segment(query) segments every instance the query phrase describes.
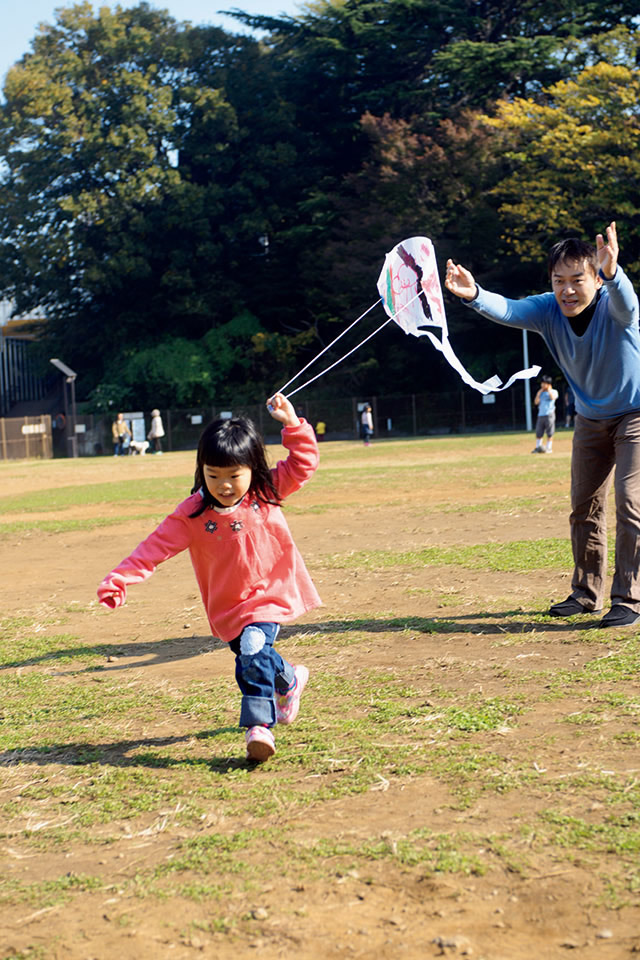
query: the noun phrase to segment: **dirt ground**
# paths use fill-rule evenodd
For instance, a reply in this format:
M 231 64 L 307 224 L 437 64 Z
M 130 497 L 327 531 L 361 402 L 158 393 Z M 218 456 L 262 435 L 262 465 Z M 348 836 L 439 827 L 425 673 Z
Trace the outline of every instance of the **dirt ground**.
M 214 958 L 389 958 L 472 957 L 476 960 L 532 960 L 537 957 L 626 958 L 640 953 L 640 911 L 634 902 L 611 905 L 603 899 L 601 870 L 615 867 L 614 856 L 594 864 L 587 855 L 553 860 L 530 843 L 524 873 L 501 862 L 483 875 L 426 874 L 383 859 L 371 861 L 367 868 L 307 878 L 272 880 L 242 910 L 250 920 L 231 935 L 204 930 L 208 904 L 184 899 L 163 900 L 93 892 L 75 895 L 69 904 L 42 909 L 21 903 L 1 908 L 0 956 L 76 960 L 148 960 L 202 956 Z M 457 480 L 419 488 L 391 477 L 386 506 L 381 509 L 379 488 L 364 489 L 343 507 L 337 494 L 330 512 L 303 513 L 314 494 L 302 491 L 288 520 L 325 604 L 302 621 L 310 632 L 351 617 L 371 617 L 381 622 L 362 645 L 347 645 L 331 653 L 340 672 L 357 671 L 365 654 L 367 667 L 403 669 L 417 677 L 437 663 L 449 678 L 464 664 L 464 683 L 487 696 L 500 695 L 502 672 L 524 676 L 534 664 L 546 670 L 578 667 L 607 654 L 609 647 L 581 642 L 579 625 L 549 624 L 518 645 L 500 644 L 500 611 L 522 609 L 522 626 L 542 599 L 561 600 L 569 591 L 569 571 L 544 570 L 515 574 L 434 566 L 373 571 L 333 568 L 322 559 L 340 552 L 533 539 L 568 535 L 566 474 L 556 485 L 556 500 L 543 511 L 507 506 L 532 492 L 531 482 L 496 478 L 489 489 Z M 188 557 L 176 558 L 137 593 L 135 603 L 110 616 L 91 605 L 97 583 L 153 526 L 139 504 L 124 504 L 116 526 L 62 533 L 16 533 L 1 542 L 2 616 L 36 615 L 66 604 L 80 604 L 71 629 L 92 644 L 122 643 L 126 655 L 104 665 L 103 675 L 154 678 L 178 685 L 193 677 L 230 676 L 230 653 L 209 637 Z M 536 789 L 484 794 L 465 810 L 453 801 L 447 784 L 428 773 L 375 785 L 367 792 L 299 807 L 277 806 L 266 821 L 303 845 L 324 837 L 352 842 L 404 834 L 423 826 L 439 832 L 472 830 L 487 835 L 518 831 L 520 822 L 548 805 L 547 793 Z M 92 845 L 34 850 L 22 842 L 19 810 L 14 821 L 0 826 L 2 870 L 26 882 L 67 873 L 97 874 L 112 882 L 168 858 L 181 831 L 121 827 L 122 839 L 103 847 Z M 530 755 L 543 777 L 561 779 L 578 768 L 622 770 L 629 777 L 640 776 L 639 750 L 611 754 L 611 739 L 559 732 L 557 711 L 567 712 L 568 703 L 538 702 L 508 734 L 496 731 L 480 742 L 490 749 Z M 2 470 L 2 497 L 59 485 L 100 483 L 114 478 L 115 464 L 105 458 L 85 465 L 77 476 L 67 461 L 46 467 L 23 463 Z M 117 463 L 122 479 L 155 472 L 171 477 L 185 469 L 185 457 L 176 454 Z M 406 634 L 395 644 L 393 618 L 413 616 L 464 623 L 465 631 Z M 22 763 L 0 762 L 0 791 L 5 798 L 44 774 L 26 759 Z M 129 732 L 131 742 L 189 735 L 192 726 L 179 718 L 168 718 L 165 727 L 134 725 Z M 603 800 L 595 789 L 575 814 L 594 822 L 603 817 Z M 87 505 L 64 513 L 77 519 L 109 515 L 113 505 Z M 305 654 L 312 678 L 316 667 L 326 669 L 328 650 L 314 645 Z M 504 502 L 502 510 L 470 512 L 461 507 L 491 499 Z M 559 437 L 554 457 L 569 466 L 569 438 Z M 296 654 L 286 643 L 302 626 L 284 628 L 282 654 Z M 514 438 L 512 455 L 523 457 L 528 439 Z M 11 514 L 0 520 L 33 520 L 37 513 Z M 331 504 L 330 484 L 317 499 Z M 265 826 L 247 813 L 245 826 Z M 530 468 L 542 472 L 542 456 Z

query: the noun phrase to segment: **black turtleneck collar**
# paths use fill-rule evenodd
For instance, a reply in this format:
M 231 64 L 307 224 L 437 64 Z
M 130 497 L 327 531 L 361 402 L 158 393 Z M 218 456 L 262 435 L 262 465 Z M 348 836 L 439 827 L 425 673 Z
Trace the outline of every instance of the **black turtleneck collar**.
M 595 311 L 600 295 L 601 291 L 598 290 L 592 302 L 579 314 L 573 317 L 567 318 L 572 329 L 575 335 L 580 337 L 584 335 L 587 330 Z

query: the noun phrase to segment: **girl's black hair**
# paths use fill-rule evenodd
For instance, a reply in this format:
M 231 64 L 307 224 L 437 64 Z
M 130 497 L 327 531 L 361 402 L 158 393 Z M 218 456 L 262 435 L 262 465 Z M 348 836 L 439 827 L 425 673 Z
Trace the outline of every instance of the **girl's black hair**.
M 253 422 L 244 416 L 230 419 L 218 419 L 209 424 L 201 435 L 198 446 L 196 467 L 192 494 L 202 489 L 202 502 L 190 516 L 197 517 L 215 503 L 206 486 L 204 474 L 204 466 L 226 467 L 231 466 L 244 466 L 250 468 L 252 472 L 251 485 L 248 492 L 257 499 L 270 504 L 279 505 L 281 501 L 273 482 L 263 440 Z

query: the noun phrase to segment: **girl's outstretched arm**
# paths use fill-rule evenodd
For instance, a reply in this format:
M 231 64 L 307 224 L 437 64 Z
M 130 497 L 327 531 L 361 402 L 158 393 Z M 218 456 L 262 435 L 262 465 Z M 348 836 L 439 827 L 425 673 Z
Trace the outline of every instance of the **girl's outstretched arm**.
M 188 520 L 188 514 L 179 508 L 173 514 L 166 518 L 153 533 L 138 545 L 136 549 L 105 577 L 99 586 L 97 592 L 100 604 L 107 609 L 114 609 L 125 604 L 128 586 L 142 582 L 151 576 L 159 564 L 187 548 L 191 539 L 191 530 Z

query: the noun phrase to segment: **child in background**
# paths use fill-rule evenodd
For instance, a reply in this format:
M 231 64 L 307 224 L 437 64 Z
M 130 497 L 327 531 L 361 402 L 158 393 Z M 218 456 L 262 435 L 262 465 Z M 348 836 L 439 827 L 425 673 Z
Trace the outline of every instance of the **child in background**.
M 370 446 L 370 440 L 374 432 L 373 423 L 372 410 L 371 406 L 367 404 L 361 413 L 360 426 L 361 437 L 365 446 Z
M 558 392 L 552 386 L 552 378 L 544 375 L 541 379 L 541 386 L 533 400 L 538 409 L 538 414 L 536 422 L 536 445 L 532 453 L 552 453 L 553 436 L 555 431 L 555 404 L 558 398 Z M 543 448 L 543 439 L 545 432 L 547 436 L 547 445 Z
M 264 444 L 252 421 L 241 417 L 211 422 L 200 437 L 193 492 L 169 517 L 102 581 L 98 589 L 99 602 L 111 610 L 125 603 L 127 586 L 148 579 L 160 563 L 188 548 L 213 634 L 229 644 L 236 657 L 236 679 L 242 694 L 240 726 L 246 728 L 247 758 L 261 762 L 275 754 L 274 724 L 294 722 L 308 677 L 307 667 L 287 663 L 273 647 L 281 623 L 293 620 L 321 602 L 292 537 L 280 506 L 282 500 L 297 490 L 310 478 L 318 464 L 318 448 L 312 427 L 297 416 L 291 403 L 280 393 L 266 403 L 272 417 L 282 423 L 282 443 L 289 450 L 288 458 L 269 469 Z

